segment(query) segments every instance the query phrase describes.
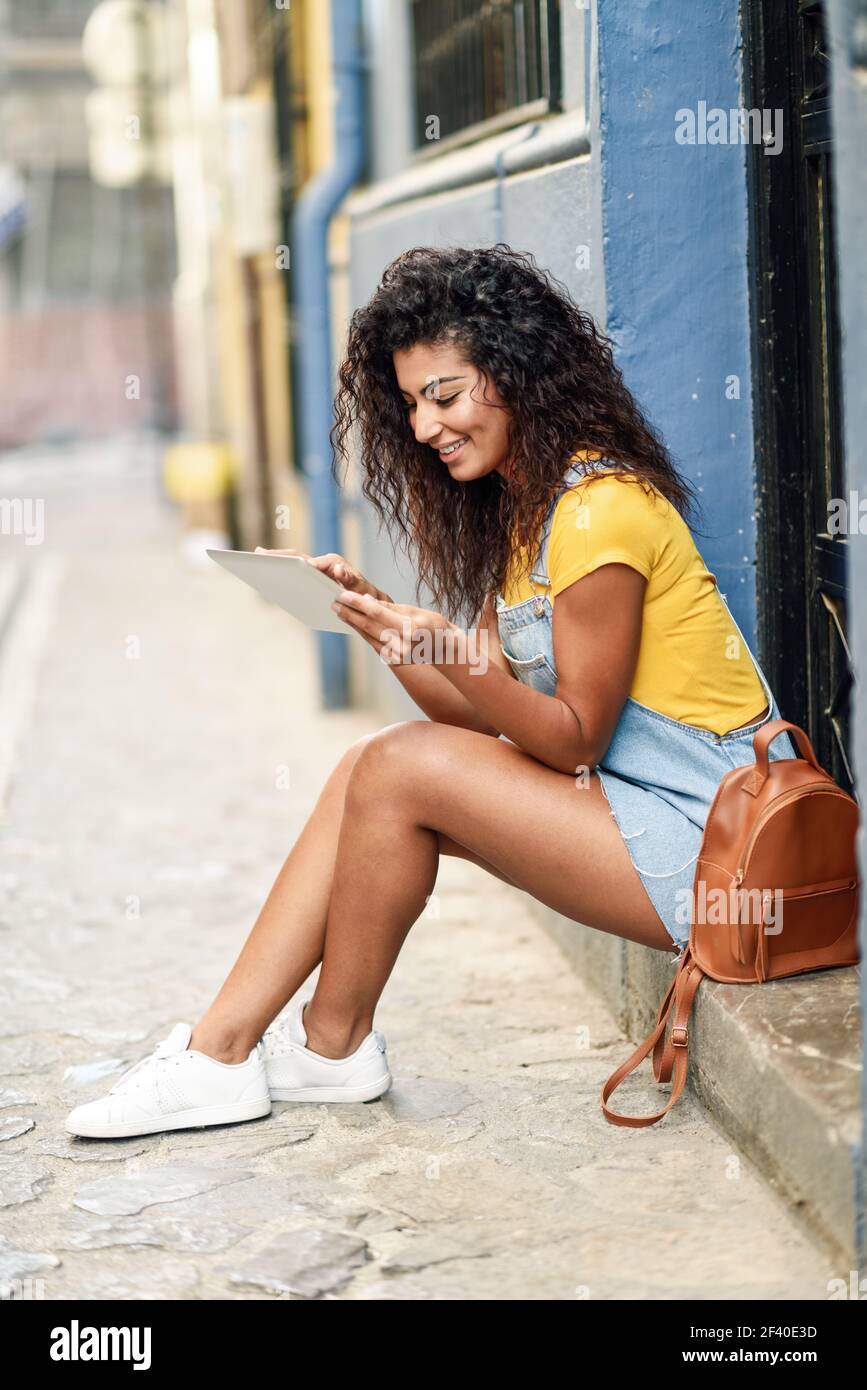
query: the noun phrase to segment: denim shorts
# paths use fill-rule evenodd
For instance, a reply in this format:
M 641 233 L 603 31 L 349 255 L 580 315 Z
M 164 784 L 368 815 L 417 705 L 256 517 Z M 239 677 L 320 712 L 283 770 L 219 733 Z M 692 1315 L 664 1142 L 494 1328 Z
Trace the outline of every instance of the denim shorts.
M 781 717 L 774 697 L 766 691 L 769 713 L 744 729 L 723 735 L 675 720 L 628 698 L 609 747 L 596 770 L 613 815 L 644 887 L 681 954 L 689 939 L 696 863 L 710 806 L 723 776 L 735 767 L 754 763 L 753 737 L 764 724 Z M 797 756 L 788 734 L 782 733 L 773 741 L 769 753 L 770 760 Z

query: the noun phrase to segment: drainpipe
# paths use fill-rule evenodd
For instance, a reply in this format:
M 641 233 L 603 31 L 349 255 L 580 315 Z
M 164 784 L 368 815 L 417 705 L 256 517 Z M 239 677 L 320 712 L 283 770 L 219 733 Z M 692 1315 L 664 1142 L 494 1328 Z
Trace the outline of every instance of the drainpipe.
M 333 162 L 307 183 L 297 202 L 293 220 L 293 268 L 297 314 L 299 410 L 302 473 L 307 481 L 311 509 L 312 553 L 341 552 L 339 488 L 331 473 L 331 433 L 333 390 L 329 281 L 327 248 L 330 221 L 345 195 L 357 182 L 363 170 L 365 151 L 362 25 L 362 0 L 330 0 L 330 31 L 335 109 Z M 349 696 L 347 635 L 323 632 L 318 634 L 320 681 L 324 708 L 345 708 Z
M 496 155 L 495 164 L 496 181 L 495 188 L 494 218 L 495 228 L 495 239 L 497 243 L 505 241 L 504 186 L 506 174 L 504 157 L 506 153 L 518 145 L 531 138 L 537 133 L 540 127 L 537 121 L 514 140 L 501 148 Z

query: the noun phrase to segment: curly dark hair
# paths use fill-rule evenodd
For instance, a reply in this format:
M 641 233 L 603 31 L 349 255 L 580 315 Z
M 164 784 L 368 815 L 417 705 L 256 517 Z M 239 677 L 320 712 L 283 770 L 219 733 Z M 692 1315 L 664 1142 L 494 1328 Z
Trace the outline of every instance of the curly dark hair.
M 488 249 L 413 247 L 388 264 L 371 299 L 352 314 L 334 407 L 332 471 L 338 483 L 337 457 L 349 462 L 348 436 L 356 420 L 360 428 L 361 490 L 403 550 L 416 549 L 416 601 L 425 582 L 444 615 L 454 622 L 466 612 L 470 623 L 478 618 L 489 592 L 501 587 L 517 546 L 529 546 L 573 456 L 581 450 L 601 453 L 613 470 L 637 474 L 645 487 L 658 489 L 687 519 L 698 499 L 692 485 L 678 473 L 663 442 L 647 422 L 614 363 L 610 341 L 551 274 L 539 268 L 533 256 L 498 243 Z M 514 466 L 508 479 L 497 470 L 465 483 L 452 478 L 431 447 L 416 441 L 397 382 L 392 353 L 421 344 L 455 345 L 496 387 L 509 410 L 509 446 Z

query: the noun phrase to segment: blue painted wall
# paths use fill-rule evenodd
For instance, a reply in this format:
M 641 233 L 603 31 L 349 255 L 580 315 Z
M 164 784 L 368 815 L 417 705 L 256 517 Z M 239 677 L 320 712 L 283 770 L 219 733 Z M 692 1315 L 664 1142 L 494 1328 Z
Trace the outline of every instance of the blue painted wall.
M 755 513 L 748 297 L 746 145 L 679 144 L 675 136 L 679 108 L 697 109 L 699 101 L 727 110 L 740 106 L 741 46 L 737 0 L 691 0 L 690 5 L 667 5 L 658 0 L 607 0 L 598 7 L 599 154 L 608 332 L 617 344 L 616 359 L 630 388 L 670 448 L 675 464 L 699 487 L 704 517 L 695 541 L 750 643 L 755 646 Z M 726 380 L 739 379 L 740 399 L 726 399 Z

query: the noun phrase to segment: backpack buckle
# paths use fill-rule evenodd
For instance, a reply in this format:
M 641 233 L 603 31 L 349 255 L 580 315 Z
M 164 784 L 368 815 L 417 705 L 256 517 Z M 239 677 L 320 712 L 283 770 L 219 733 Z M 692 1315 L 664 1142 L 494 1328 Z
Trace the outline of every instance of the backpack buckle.
M 687 1047 L 688 1045 L 688 1030 L 686 1025 L 672 1025 L 670 1038 L 673 1045 Z M 679 1038 L 674 1035 L 682 1033 L 682 1037 Z

